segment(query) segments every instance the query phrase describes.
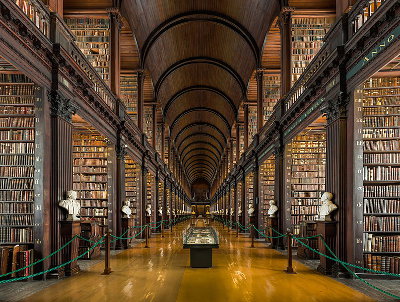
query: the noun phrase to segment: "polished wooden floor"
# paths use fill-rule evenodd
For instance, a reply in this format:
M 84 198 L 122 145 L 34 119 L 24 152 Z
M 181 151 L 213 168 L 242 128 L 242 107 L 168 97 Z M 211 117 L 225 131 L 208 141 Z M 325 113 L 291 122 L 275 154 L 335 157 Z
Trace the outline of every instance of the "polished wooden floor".
M 145 249 L 142 244 L 123 252 L 112 258 L 111 265 L 113 272 L 108 276 L 101 275 L 104 266 L 100 263 L 94 266 L 88 271 L 62 281 L 29 297 L 26 301 L 147 301 L 168 301 L 191 302 L 199 301 L 203 302 L 214 301 L 316 301 L 373 301 L 372 299 L 330 278 L 320 275 L 297 262 L 293 263 L 297 274 L 289 275 L 283 271 L 286 267 L 286 260 L 281 254 L 268 248 L 261 242 L 256 243 L 256 248 L 250 248 L 250 239 L 241 234 L 238 239 L 233 232 L 228 233 L 217 225 L 220 235 L 220 248 L 214 251 L 214 267 L 209 269 L 190 269 L 189 264 L 189 250 L 182 250 L 182 226 L 172 232 L 166 232 L 165 238 L 153 237 L 150 242 L 150 248 Z

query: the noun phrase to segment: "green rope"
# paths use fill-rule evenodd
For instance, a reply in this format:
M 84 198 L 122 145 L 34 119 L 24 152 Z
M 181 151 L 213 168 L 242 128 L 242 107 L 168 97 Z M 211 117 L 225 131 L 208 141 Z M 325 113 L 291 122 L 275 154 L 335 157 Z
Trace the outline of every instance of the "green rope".
M 115 238 L 117 239 L 112 242 L 115 242 L 117 240 L 127 240 L 134 239 L 138 236 L 143 233 L 143 232 L 148 226 L 146 225 L 144 226 L 143 227 L 140 232 L 135 235 L 131 237 L 127 237 L 117 236 L 111 234 L 110 236 L 114 238 Z
M 283 234 L 276 236 L 266 236 L 266 234 L 265 234 L 255 227 L 253 225 L 253 227 L 259 234 L 265 238 L 270 239 L 274 239 L 281 238 L 287 236 L 287 234 Z
M 102 243 L 105 237 L 104 235 L 102 238 L 102 239 L 95 244 L 88 250 L 82 254 L 78 256 L 73 259 L 66 262 L 53 268 L 37 273 L 27 276 L 20 277 L 18 278 L 3 280 L 0 281 L 0 284 L 9 283 L 11 282 L 23 280 L 31 278 L 48 273 L 49 272 L 55 270 L 73 262 L 81 258 L 86 254 L 89 253 L 97 246 Z
M 18 269 L 14 271 L 6 273 L 7 274 L 0 275 L 0 278 L 7 276 L 11 274 L 16 273 L 25 269 L 33 266 L 44 261 L 45 260 L 51 257 L 62 250 L 63 249 L 71 243 L 78 235 L 75 235 L 71 240 L 66 243 L 61 247 L 57 250 L 55 251 L 43 258 L 24 267 Z

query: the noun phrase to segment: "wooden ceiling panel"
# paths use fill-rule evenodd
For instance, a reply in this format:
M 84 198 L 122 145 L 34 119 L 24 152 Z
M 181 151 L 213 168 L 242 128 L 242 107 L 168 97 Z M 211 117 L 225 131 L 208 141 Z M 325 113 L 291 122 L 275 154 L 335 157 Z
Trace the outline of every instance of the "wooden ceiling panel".
M 293 7 L 303 9 L 317 9 L 315 8 L 322 9 L 335 9 L 336 5 L 336 0 L 289 0 L 288 3 L 290 7 Z

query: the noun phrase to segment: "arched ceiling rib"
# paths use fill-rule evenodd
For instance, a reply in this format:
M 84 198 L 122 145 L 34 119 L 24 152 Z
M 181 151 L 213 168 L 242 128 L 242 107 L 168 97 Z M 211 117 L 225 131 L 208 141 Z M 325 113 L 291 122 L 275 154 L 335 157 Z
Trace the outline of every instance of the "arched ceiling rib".
M 144 1 L 127 0 L 122 2 L 122 10 L 134 31 L 140 51 L 142 68 L 148 70 L 155 85 L 154 95 L 161 108 L 167 125 L 169 125 L 171 138 L 191 182 L 203 178 L 211 182 L 219 165 L 230 135 L 232 125 L 237 118 L 238 108 L 246 96 L 246 86 L 254 68 L 260 65 L 262 48 L 266 33 L 279 11 L 279 0 L 259 0 L 245 1 L 241 0 L 197 1 L 177 0 L 171 1 L 148 0 Z

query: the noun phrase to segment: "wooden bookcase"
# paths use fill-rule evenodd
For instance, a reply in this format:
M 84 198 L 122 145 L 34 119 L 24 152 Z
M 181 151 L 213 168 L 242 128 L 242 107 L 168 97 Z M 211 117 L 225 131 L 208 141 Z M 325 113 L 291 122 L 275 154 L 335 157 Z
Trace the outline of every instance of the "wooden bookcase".
M 272 114 L 275 106 L 278 102 L 280 98 L 280 74 L 273 74 L 264 72 L 263 77 L 263 89 L 264 93 L 263 98 L 263 124 L 267 121 Z
M 137 124 L 138 113 L 137 112 L 138 86 L 137 75 L 136 73 L 120 73 L 120 95 L 122 101 L 126 107 L 127 112 L 132 119 Z
M 149 142 L 153 141 L 152 140 L 153 134 L 153 123 L 152 106 L 144 106 L 144 126 L 143 131 L 146 135 Z
M 99 17 L 93 16 L 87 17 L 84 16 L 80 17 L 68 17 L 64 18 L 65 22 L 75 36 L 76 38 L 76 44 L 102 78 L 110 86 L 110 64 L 111 60 L 110 45 L 110 19 L 107 17 Z
M 291 64 L 292 65 L 291 78 L 292 86 L 297 81 L 308 65 L 321 48 L 324 42 L 323 40 L 326 34 L 329 30 L 331 26 L 335 21 L 335 14 L 330 14 L 315 16 L 316 15 L 304 16 L 297 16 L 294 14 L 291 20 L 292 47 Z
M 247 219 L 246 224 L 249 224 L 250 222 L 250 218 L 248 214 L 247 213 L 248 210 L 250 205 L 254 205 L 253 206 L 255 209 L 254 198 L 254 174 L 255 173 L 251 172 L 247 174 L 245 178 L 245 188 L 246 196 L 245 194 L 246 201 L 245 199 L 246 208 L 244 209 L 246 212 L 246 216 L 248 220 Z
M 126 154 L 125 159 L 125 200 L 130 200 L 130 206 L 132 213 L 132 218 L 134 219 L 135 225 L 139 224 L 138 210 L 140 197 L 140 179 L 139 179 L 141 171 L 140 165 L 133 160 L 128 156 Z
M 270 200 L 275 200 L 274 194 L 275 178 L 275 157 L 276 156 L 272 155 L 266 159 L 260 167 L 260 210 L 261 208 L 260 214 L 262 218 L 262 226 L 260 227 L 266 228 L 266 219 L 268 216 L 269 204 Z
M 43 155 L 37 146 L 42 146 L 43 134 L 41 130 L 43 126 L 42 116 L 43 112 L 43 105 L 42 90 L 27 77 L 14 68 L 10 63 L 0 57 L 0 175 L 0 275 L 21 267 L 26 266 L 33 262 L 35 257 L 42 253 L 43 239 L 43 225 L 37 222 L 43 220 L 43 191 L 42 187 L 43 171 Z M 31 267 L 8 276 L 11 278 L 27 276 L 33 273 L 35 268 Z
M 108 158 L 109 154 L 109 150 L 106 138 L 98 133 L 93 127 L 78 117 L 74 115 L 73 122 L 73 188 L 78 194 L 78 199 L 81 203 L 80 218 L 83 220 L 93 220 L 97 221 L 101 228 L 101 232 L 103 235 L 104 227 L 108 225 L 109 209 L 109 194 L 108 190 L 109 180 L 109 163 Z
M 304 130 L 295 137 L 287 144 L 286 153 L 286 190 L 287 210 L 290 214 L 290 223 L 286 222 L 287 226 L 293 228 L 294 235 L 299 235 L 300 231 L 300 223 L 306 221 L 313 221 L 317 219 L 319 209 L 321 196 L 325 191 L 325 186 L 326 148 L 326 133 L 325 126 L 326 122 L 325 118 L 320 118 Z
M 252 143 L 254 135 L 257 134 L 258 130 L 257 125 L 257 106 L 249 106 L 248 109 L 249 107 L 248 113 L 249 111 L 248 120 L 249 123 L 248 128 L 249 130 L 248 141 L 249 139 L 248 144 L 249 145 Z
M 146 208 L 150 203 L 152 212 L 151 218 L 151 222 L 155 222 L 154 218 L 156 214 L 155 211 L 156 211 L 155 202 L 156 195 L 155 193 L 156 187 L 155 178 L 153 174 L 149 172 L 148 173 L 146 179 Z M 146 215 L 147 217 L 147 213 L 146 211 Z
M 239 151 L 240 155 L 239 158 L 242 155 L 245 150 L 244 149 L 244 125 L 241 123 L 239 126 Z
M 164 191 L 164 182 L 160 180 L 159 179 L 158 186 L 158 193 L 157 210 L 157 214 L 156 214 L 158 218 L 157 221 L 162 220 L 162 215 L 160 215 L 159 211 L 158 213 L 159 209 L 165 210 L 163 209 Z
M 400 97 L 400 77 L 387 76 L 383 71 L 366 80 L 355 92 L 355 119 L 362 119 L 362 133 L 355 131 L 356 141 L 362 141 L 362 168 L 363 192 L 355 202 L 362 204 L 363 237 L 362 253 L 364 266 L 371 269 L 393 273 L 400 273 Z M 390 70 L 390 65 L 385 68 Z M 355 257 L 360 259 L 359 254 Z

